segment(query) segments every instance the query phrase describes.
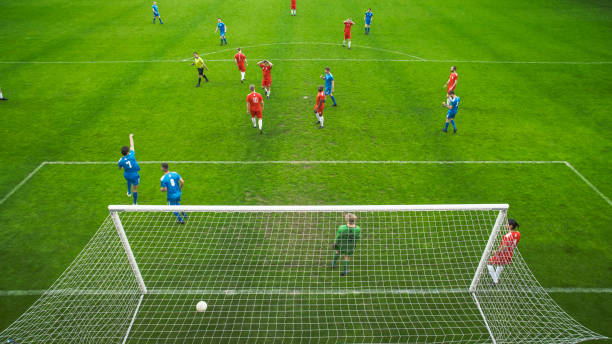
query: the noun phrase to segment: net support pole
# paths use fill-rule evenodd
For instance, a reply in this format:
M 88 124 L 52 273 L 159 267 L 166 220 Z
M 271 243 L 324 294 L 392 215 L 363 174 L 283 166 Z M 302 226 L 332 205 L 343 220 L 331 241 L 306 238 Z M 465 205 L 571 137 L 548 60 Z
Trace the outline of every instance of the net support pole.
M 119 236 L 124 249 L 128 258 L 130 265 L 135 276 L 142 294 L 147 294 L 147 289 L 136 261 L 131 248 L 122 224 L 117 212 L 118 211 L 111 211 L 111 216 Z
M 496 340 L 494 336 L 487 320 L 481 307 L 477 297 L 475 293 L 473 291 L 471 294 L 480 313 L 484 321 L 485 325 L 492 340 L 492 342 L 493 344 L 497 344 Z
M 483 270 L 486 264 L 489 254 L 499 232 L 506 214 L 506 209 L 500 210 L 493 228 L 490 235 L 486 246 L 481 257 L 480 261 L 472 281 L 469 290 L 472 294 L 475 292 L 479 277 Z

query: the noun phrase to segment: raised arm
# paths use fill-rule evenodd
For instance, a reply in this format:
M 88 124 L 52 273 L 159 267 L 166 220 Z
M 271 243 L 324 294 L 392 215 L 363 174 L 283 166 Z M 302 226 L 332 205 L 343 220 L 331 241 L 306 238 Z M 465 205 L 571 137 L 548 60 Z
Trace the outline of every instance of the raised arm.
M 134 141 L 133 138 L 134 134 L 132 132 L 129 136 L 130 145 L 130 149 L 131 151 L 135 151 L 134 145 Z

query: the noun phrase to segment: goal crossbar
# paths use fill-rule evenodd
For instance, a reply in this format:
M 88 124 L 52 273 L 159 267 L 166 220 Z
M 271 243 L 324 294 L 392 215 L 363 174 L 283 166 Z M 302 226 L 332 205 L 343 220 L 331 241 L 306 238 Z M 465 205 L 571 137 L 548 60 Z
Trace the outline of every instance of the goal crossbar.
M 178 206 L 160 205 L 109 205 L 108 208 L 110 212 L 174 212 L 178 211 L 191 212 L 314 212 L 312 211 L 321 212 L 368 211 L 457 211 L 462 210 L 466 211 L 473 210 L 508 210 L 509 204 L 442 204 L 440 205 L 334 205 L 312 206 L 204 206 L 182 205 Z

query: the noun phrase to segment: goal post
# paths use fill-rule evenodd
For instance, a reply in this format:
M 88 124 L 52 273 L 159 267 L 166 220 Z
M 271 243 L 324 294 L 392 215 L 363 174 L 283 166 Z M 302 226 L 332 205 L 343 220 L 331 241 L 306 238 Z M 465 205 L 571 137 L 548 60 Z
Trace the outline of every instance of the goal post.
M 559 307 L 540 285 L 517 248 L 510 266 L 505 267 L 498 284 L 494 285 L 486 271 L 487 260 L 503 235 L 503 226 L 509 208 L 507 204 L 454 204 L 447 205 L 243 206 L 181 206 L 111 205 L 107 217 L 89 242 L 54 284 L 17 320 L 0 334 L 0 341 L 14 340 L 18 343 L 60 342 L 65 343 L 251 342 L 256 343 L 306 342 L 319 343 L 351 342 L 362 343 L 575 343 L 583 340 L 606 338 L 581 325 Z M 342 238 L 347 213 L 354 213 L 359 231 L 351 230 L 350 238 L 356 244 L 348 249 L 336 245 Z M 208 304 L 206 312 L 196 312 L 196 305 L 201 300 Z M 183 213 L 180 221 L 174 213 Z

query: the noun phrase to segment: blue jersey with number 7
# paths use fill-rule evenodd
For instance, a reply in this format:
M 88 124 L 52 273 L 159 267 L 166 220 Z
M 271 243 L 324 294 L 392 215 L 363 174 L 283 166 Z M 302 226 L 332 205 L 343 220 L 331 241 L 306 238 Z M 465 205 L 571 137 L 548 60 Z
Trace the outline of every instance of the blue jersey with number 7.
M 130 150 L 129 154 L 128 155 L 124 156 L 119 160 L 118 165 L 119 167 L 124 169 L 124 175 L 129 175 L 136 174 L 140 169 L 140 168 L 135 158 L 135 154 L 134 150 Z

